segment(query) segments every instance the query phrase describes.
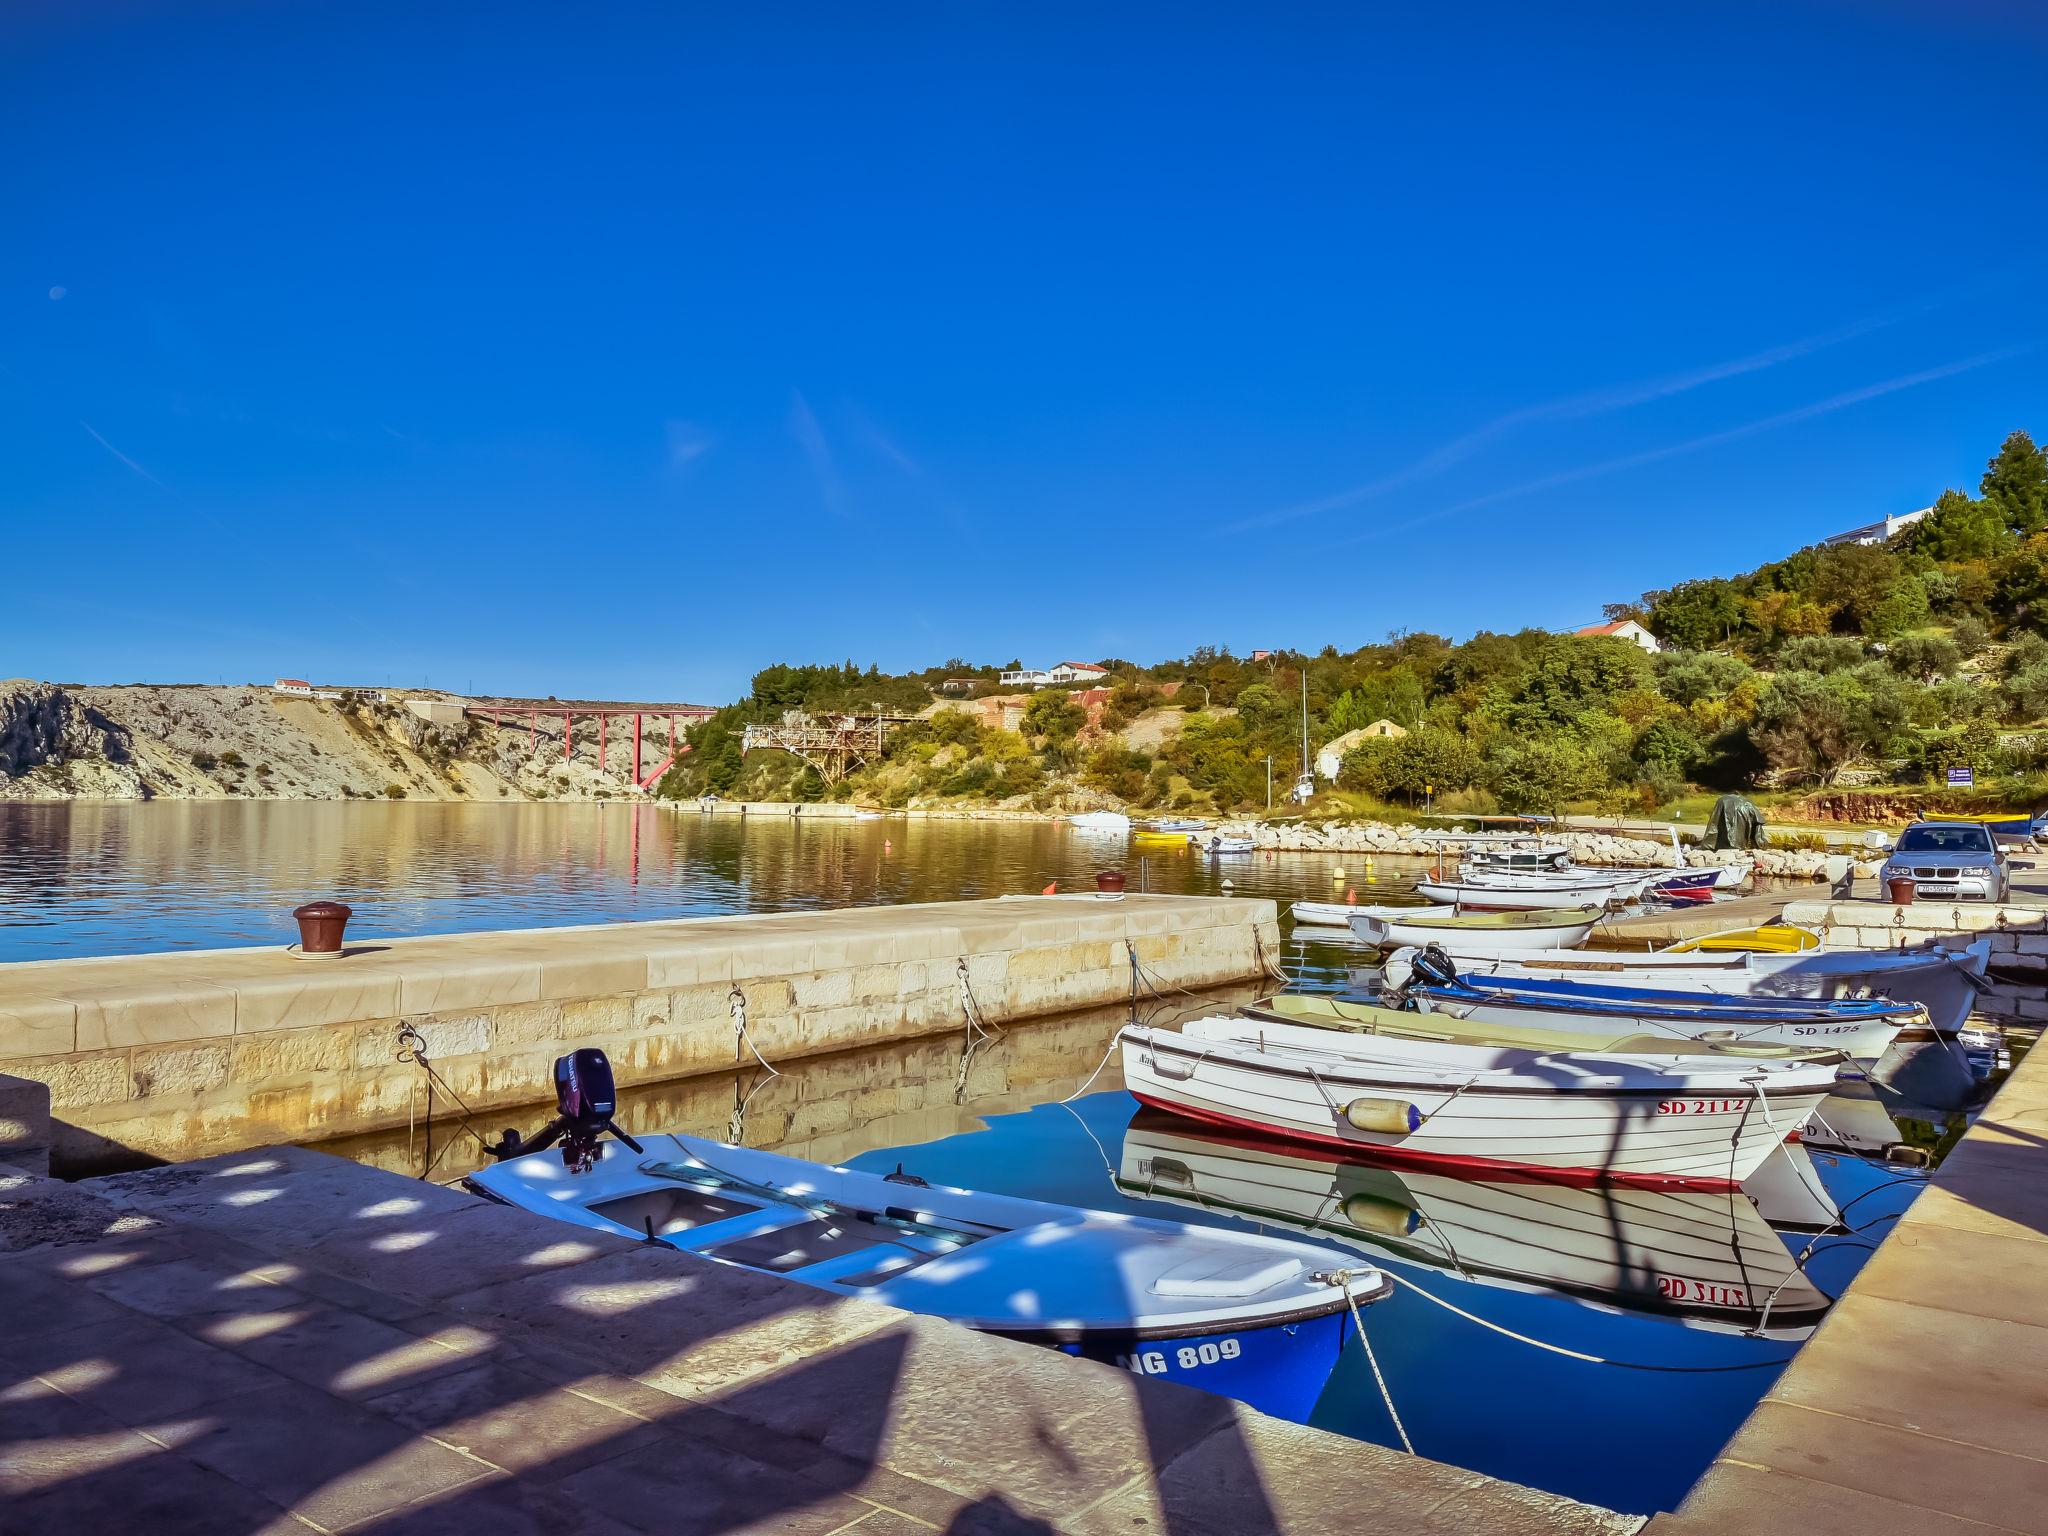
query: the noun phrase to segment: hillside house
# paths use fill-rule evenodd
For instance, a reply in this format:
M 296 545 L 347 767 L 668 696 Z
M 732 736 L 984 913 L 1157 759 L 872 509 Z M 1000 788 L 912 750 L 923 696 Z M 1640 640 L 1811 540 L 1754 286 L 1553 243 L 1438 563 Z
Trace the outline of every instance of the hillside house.
M 1071 661 L 1064 661 L 1048 669 L 1021 669 L 1004 671 L 998 679 L 1003 686 L 1035 688 L 1092 684 L 1107 677 L 1107 669 L 1098 665 Z
M 1407 736 L 1408 730 L 1390 720 L 1382 718 L 1365 727 L 1342 734 L 1324 745 L 1315 756 L 1316 775 L 1327 781 L 1334 782 L 1340 773 L 1343 756 L 1366 741 L 1377 739 L 1397 739 Z
M 1663 648 L 1661 642 L 1639 623 L 1630 618 L 1577 629 L 1574 633 L 1579 636 L 1620 638 L 1630 641 L 1646 652 L 1653 654 L 1661 652 Z
M 1932 506 L 1897 516 L 1889 516 L 1878 522 L 1826 537 L 1819 542 L 1824 546 L 1836 546 L 1849 544 L 1872 545 L 1884 543 L 1901 531 L 1919 522 L 1932 512 Z

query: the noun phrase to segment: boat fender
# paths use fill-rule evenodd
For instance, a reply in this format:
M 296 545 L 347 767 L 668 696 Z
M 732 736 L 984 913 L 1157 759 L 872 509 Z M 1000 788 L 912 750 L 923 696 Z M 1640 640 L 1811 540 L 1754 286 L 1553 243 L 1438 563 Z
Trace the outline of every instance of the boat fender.
M 1422 1224 L 1421 1213 L 1414 1208 L 1397 1202 L 1357 1192 L 1345 1198 L 1341 1212 L 1347 1223 L 1361 1231 L 1387 1237 L 1402 1238 L 1412 1235 Z
M 1408 1101 L 1376 1097 L 1360 1097 L 1349 1102 L 1344 1109 L 1344 1117 L 1349 1124 L 1361 1131 L 1393 1135 L 1408 1135 L 1419 1129 L 1425 1117 L 1416 1105 Z

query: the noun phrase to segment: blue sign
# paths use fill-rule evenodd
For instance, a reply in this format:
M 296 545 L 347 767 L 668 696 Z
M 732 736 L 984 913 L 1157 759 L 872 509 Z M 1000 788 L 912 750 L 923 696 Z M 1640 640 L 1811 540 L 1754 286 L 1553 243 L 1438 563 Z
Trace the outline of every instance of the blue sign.
M 1974 769 L 1966 766 L 1948 768 L 1946 776 L 1947 784 L 1952 787 L 1972 787 L 1974 783 Z

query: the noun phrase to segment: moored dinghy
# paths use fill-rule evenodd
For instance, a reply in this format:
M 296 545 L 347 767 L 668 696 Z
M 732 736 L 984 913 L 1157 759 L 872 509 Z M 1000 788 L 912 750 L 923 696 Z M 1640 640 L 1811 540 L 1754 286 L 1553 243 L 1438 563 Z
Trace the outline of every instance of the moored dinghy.
M 1531 1031 L 1478 1031 L 1451 1020 L 1374 1008 L 1350 1033 L 1254 1017 L 1198 1019 L 1176 1032 L 1129 1025 L 1119 1035 L 1126 1086 L 1140 1101 L 1190 1118 L 1310 1142 L 1409 1166 L 1472 1171 L 1501 1170 L 1565 1182 L 1727 1189 L 1749 1176 L 1830 1092 L 1843 1057 L 1833 1052 Z
M 1347 920 L 1355 937 L 1380 946 L 1420 945 L 1452 937 L 1462 946 L 1476 946 L 1490 953 L 1571 948 L 1584 943 L 1603 914 L 1597 906 L 1582 906 L 1511 912 L 1467 912 L 1450 905 L 1423 906 L 1363 906 L 1353 909 Z
M 580 1226 L 641 1238 L 700 1258 L 781 1276 L 834 1296 L 857 1296 L 1230 1396 L 1277 1416 L 1305 1419 L 1325 1385 L 1351 1326 L 1350 1307 L 1380 1299 L 1390 1282 L 1343 1250 L 1283 1239 L 938 1186 L 901 1170 L 885 1176 L 673 1133 L 632 1140 L 614 1126 L 611 1073 L 601 1051 L 582 1050 L 556 1063 L 560 1116 L 533 1141 L 499 1148 L 506 1159 L 469 1177 L 469 1187 L 493 1199 Z
M 1382 971 L 1389 996 L 1424 1011 L 1482 1023 L 1579 1031 L 1617 1026 L 1678 1039 L 1730 1039 L 1832 1049 L 1861 1061 L 1878 1061 L 1905 1027 L 1927 1028 L 1927 1012 L 1917 1004 L 1878 998 L 1828 1000 L 1728 995 L 1709 991 L 1644 988 L 1610 977 L 1554 977 L 1492 974 L 1460 968 L 1439 948 L 1397 950 Z

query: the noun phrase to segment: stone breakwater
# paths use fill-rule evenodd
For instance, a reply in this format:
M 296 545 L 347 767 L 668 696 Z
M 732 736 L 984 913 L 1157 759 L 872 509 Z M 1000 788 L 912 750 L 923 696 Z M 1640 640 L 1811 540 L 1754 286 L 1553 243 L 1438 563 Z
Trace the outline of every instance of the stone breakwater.
M 645 1084 L 773 1062 L 949 1033 L 965 1038 L 969 1003 L 988 1024 L 1121 1003 L 1137 988 L 1200 988 L 1260 977 L 1278 953 L 1277 911 L 1270 900 L 1135 895 L 1031 897 L 464 935 L 357 945 L 339 959 L 310 961 L 270 948 L 0 964 L 0 1073 L 49 1085 L 56 1128 L 50 1154 L 61 1170 L 83 1171 L 148 1155 L 176 1160 L 278 1141 L 309 1141 L 408 1126 L 427 1110 L 425 1056 L 436 1074 L 436 1109 L 446 1124 L 456 1097 L 479 1113 L 550 1100 L 552 1061 L 572 1046 L 605 1048 L 625 1082 Z M 1108 1039 L 1107 1028 L 1081 1068 L 1091 1068 Z
M 1425 857 L 1454 856 L 1458 845 L 1429 830 L 1376 822 L 1325 823 L 1239 824 L 1224 827 L 1226 834 L 1251 837 L 1257 850 Z M 1543 834 L 1544 841 L 1564 846 L 1579 866 L 1676 867 L 1679 859 L 1669 842 L 1560 828 Z M 1769 878 L 1821 880 L 1829 878 L 1829 854 L 1820 851 L 1766 848 L 1750 852 L 1686 849 L 1686 860 L 1692 866 L 1754 867 L 1755 874 Z M 1860 876 L 1875 876 L 1883 860 L 1856 860 L 1854 870 Z

